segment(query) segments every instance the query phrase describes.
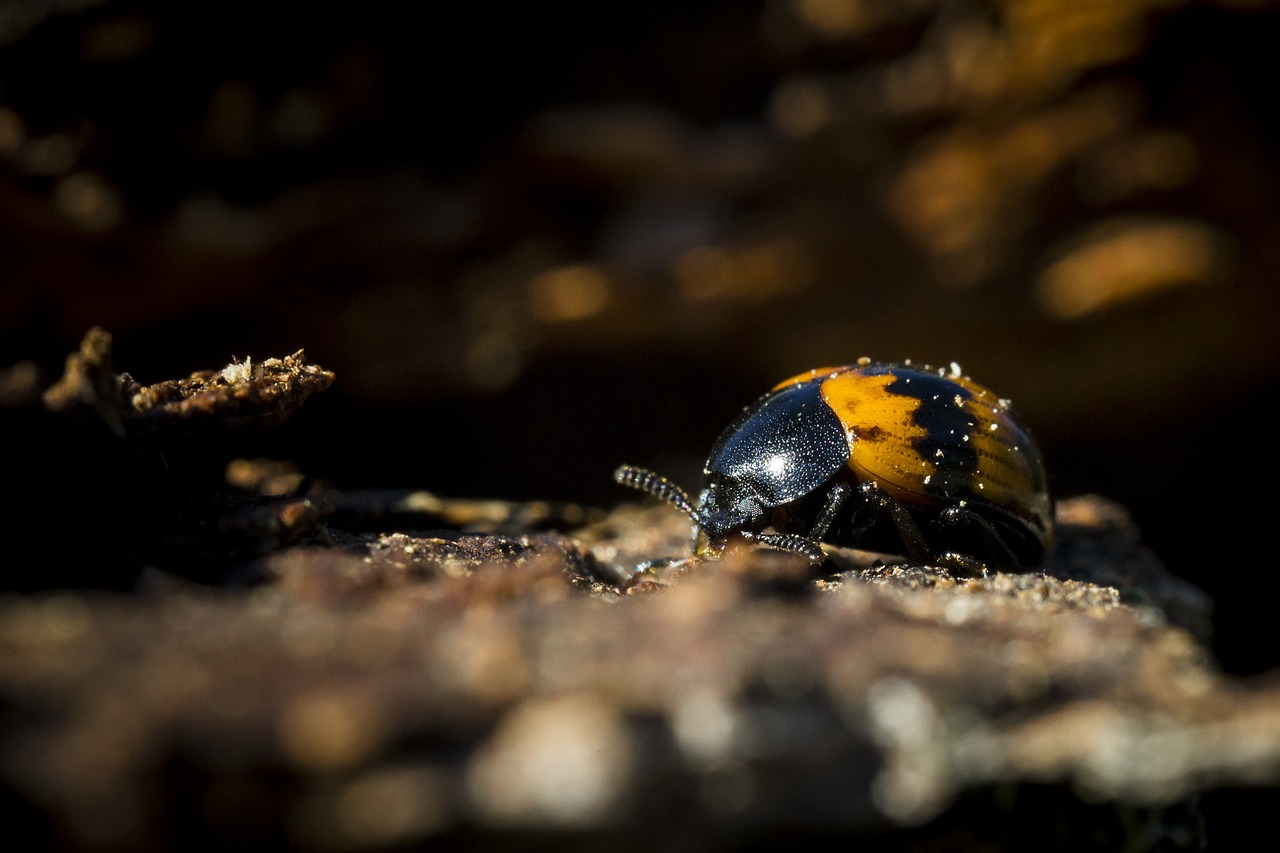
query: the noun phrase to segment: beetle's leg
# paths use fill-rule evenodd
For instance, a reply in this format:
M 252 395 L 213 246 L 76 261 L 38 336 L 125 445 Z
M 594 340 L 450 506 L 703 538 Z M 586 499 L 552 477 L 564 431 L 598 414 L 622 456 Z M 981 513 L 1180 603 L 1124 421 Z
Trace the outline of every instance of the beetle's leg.
M 703 532 L 700 526 L 696 522 L 692 528 L 689 543 L 690 553 L 697 557 L 702 550 L 702 542 Z
M 836 483 L 828 493 L 825 505 L 817 517 L 808 537 L 812 541 L 821 541 L 830 528 L 841 509 L 844 507 L 852 493 L 851 487 L 845 483 Z
M 797 534 L 740 531 L 740 535 L 749 540 L 794 553 L 800 554 L 807 558 L 810 563 L 818 564 L 826 560 L 826 555 L 817 541 Z
M 858 491 L 863 501 L 872 506 L 891 520 L 908 552 L 908 556 L 915 562 L 928 564 L 932 559 L 932 554 L 919 528 L 904 505 L 873 482 L 869 482 L 858 485 Z
M 941 554 L 931 560 L 932 563 L 945 567 L 959 574 L 974 577 L 987 577 L 991 571 L 987 564 L 981 560 L 959 552 L 949 551 Z
M 821 564 L 827 557 L 819 543 L 831 526 L 838 514 L 852 494 L 852 490 L 847 484 L 837 483 L 829 492 L 825 503 L 815 522 L 809 535 L 762 532 L 748 533 L 742 534 L 748 539 L 780 549 L 803 555 L 813 564 Z
M 625 592 L 643 580 L 650 579 L 656 576 L 655 570 L 686 562 L 688 558 L 677 558 L 665 557 L 643 562 L 630 569 L 613 566 L 600 566 L 596 572 L 597 577 L 601 580 L 614 586 L 621 592 Z
M 941 511 L 933 523 L 939 531 L 963 529 L 975 531 L 984 544 L 983 553 L 998 555 L 1002 558 L 996 562 L 1015 568 L 1019 561 L 988 520 L 976 512 L 966 507 L 950 506 Z M 973 574 L 988 575 L 988 568 L 985 563 L 970 556 L 949 551 L 940 558 L 956 567 Z

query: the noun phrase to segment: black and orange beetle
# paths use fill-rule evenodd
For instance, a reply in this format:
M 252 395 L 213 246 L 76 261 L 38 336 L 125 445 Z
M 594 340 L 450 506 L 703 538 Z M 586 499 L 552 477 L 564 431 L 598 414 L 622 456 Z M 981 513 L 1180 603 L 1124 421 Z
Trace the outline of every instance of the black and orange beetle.
M 1043 562 L 1053 536 L 1053 508 L 1040 451 L 1007 402 L 961 373 L 957 365 L 941 370 L 909 364 L 874 363 L 864 358 L 854 365 L 814 369 L 780 383 L 750 406 L 717 439 L 704 466 L 705 484 L 696 504 L 676 484 L 646 469 L 623 465 L 615 473 L 615 481 L 659 497 L 687 513 L 695 525 L 693 551 L 696 556 L 717 556 L 731 535 L 802 555 L 815 564 L 825 559 L 822 542 L 908 556 L 912 561 L 986 573 L 988 568 L 1028 569 Z

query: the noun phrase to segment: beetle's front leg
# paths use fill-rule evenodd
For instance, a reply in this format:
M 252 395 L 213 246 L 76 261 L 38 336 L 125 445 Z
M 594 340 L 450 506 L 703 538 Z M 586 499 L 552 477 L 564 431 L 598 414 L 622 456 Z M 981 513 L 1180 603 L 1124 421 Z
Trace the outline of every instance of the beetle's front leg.
M 690 562 L 690 558 L 674 557 L 666 557 L 645 561 L 630 569 L 614 566 L 601 566 L 605 570 L 596 572 L 599 579 L 614 586 L 621 592 L 625 592 L 643 581 L 655 578 L 659 569 L 663 569 Z
M 749 540 L 770 546 L 782 550 L 802 555 L 813 565 L 821 564 L 826 558 L 826 554 L 816 540 L 796 534 L 792 534 L 769 532 L 747 532 L 743 531 L 739 534 Z
M 852 494 L 852 489 L 847 483 L 836 483 L 828 493 L 824 506 L 818 515 L 808 537 L 815 541 L 821 541 L 827 533 Z

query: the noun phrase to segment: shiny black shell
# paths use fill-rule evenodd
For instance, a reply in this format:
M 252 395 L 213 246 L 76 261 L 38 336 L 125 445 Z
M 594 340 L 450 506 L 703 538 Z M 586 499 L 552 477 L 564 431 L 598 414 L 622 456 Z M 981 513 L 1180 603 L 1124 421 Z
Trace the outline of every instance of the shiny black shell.
M 1041 564 L 1052 542 L 1053 510 L 1041 453 L 1007 402 L 953 368 L 941 371 L 919 366 L 864 362 L 854 365 L 813 370 L 784 381 L 747 408 L 715 441 L 705 466 L 706 484 L 698 502 L 703 531 L 712 541 L 722 540 L 736 529 L 753 532 L 766 528 L 807 537 L 837 482 L 858 491 L 822 535 L 823 541 L 892 553 L 903 551 L 902 525 L 883 512 L 885 501 L 905 507 L 931 554 L 961 553 L 984 563 L 1024 568 Z M 948 508 L 958 508 L 975 523 L 952 525 L 938 523 Z M 881 500 L 877 509 L 861 498 L 873 492 Z

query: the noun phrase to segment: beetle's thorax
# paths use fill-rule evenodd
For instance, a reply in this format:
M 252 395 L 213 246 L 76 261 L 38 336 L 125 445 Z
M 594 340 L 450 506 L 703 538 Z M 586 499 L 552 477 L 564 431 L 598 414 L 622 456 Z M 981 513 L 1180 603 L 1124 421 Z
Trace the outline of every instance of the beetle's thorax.
M 770 509 L 784 505 L 813 492 L 843 468 L 849 456 L 849 447 L 844 430 L 837 416 L 822 398 L 820 385 L 816 383 L 797 385 L 767 395 L 746 411 L 723 432 L 713 447 L 704 469 L 710 495 L 708 506 L 733 514 L 750 514 L 744 503 L 756 503 L 760 509 Z

